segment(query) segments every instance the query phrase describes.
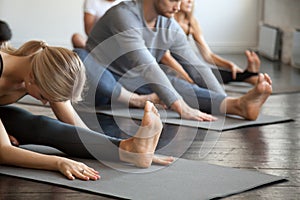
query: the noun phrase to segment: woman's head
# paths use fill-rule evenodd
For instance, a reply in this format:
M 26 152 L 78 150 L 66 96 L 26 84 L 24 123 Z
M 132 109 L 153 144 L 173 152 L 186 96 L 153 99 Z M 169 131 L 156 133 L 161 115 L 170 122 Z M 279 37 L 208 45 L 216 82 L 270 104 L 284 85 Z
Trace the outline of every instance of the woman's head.
M 67 49 L 60 47 L 52 47 L 48 46 L 43 42 L 39 42 L 42 49 L 39 53 L 35 54 L 32 60 L 32 71 L 33 79 L 36 85 L 50 97 L 49 101 L 64 101 L 68 100 L 77 101 L 81 100 L 81 94 L 84 87 L 85 81 L 85 69 L 80 59 L 77 54 Z
M 81 100 L 81 96 L 85 83 L 86 79 L 85 74 L 85 69 L 83 64 L 77 54 L 65 48 L 59 47 L 54 47 L 48 46 L 45 42 L 41 41 L 29 41 L 23 45 L 18 49 L 14 50 L 10 49 L 6 49 L 6 52 L 12 55 L 19 56 L 32 56 L 31 64 L 32 68 L 30 75 L 30 83 L 26 85 L 31 87 L 36 86 L 43 95 L 47 97 L 45 100 L 52 102 L 60 102 L 70 100 L 76 102 Z M 31 90 L 27 88 L 30 95 Z M 42 100 L 41 97 L 37 99 Z
M 180 11 L 186 13 L 191 13 L 193 12 L 194 4 L 194 0 L 182 0 L 181 2 Z

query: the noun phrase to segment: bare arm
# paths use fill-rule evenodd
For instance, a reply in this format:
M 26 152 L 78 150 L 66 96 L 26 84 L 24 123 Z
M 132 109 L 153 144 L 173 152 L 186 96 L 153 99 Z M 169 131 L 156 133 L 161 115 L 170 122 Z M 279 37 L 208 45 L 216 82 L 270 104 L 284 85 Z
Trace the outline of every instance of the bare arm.
M 81 119 L 73 107 L 70 101 L 65 101 L 67 102 L 60 102 L 50 103 L 50 105 L 54 113 L 57 118 L 58 119 L 63 122 L 80 127 L 89 129 Z
M 72 180 L 76 177 L 85 180 L 91 179 L 95 180 L 99 179 L 98 172 L 88 167 L 84 164 L 66 158 L 55 156 L 46 155 L 30 151 L 16 147 L 12 146 L 6 131 L 1 120 L 0 121 L 0 164 L 4 164 L 17 166 L 22 167 L 39 169 L 59 171 L 67 177 Z M 85 175 L 81 173 L 83 169 L 90 173 Z
M 191 78 L 183 68 L 176 60 L 171 54 L 170 51 L 166 51 L 166 52 L 162 58 L 161 61 L 162 63 L 175 70 L 178 74 L 181 77 L 190 83 L 194 83 L 194 82 Z
M 84 22 L 85 32 L 88 36 L 91 31 L 93 27 L 96 22 L 96 18 L 97 20 L 96 16 L 89 13 L 84 13 Z
M 204 59 L 209 63 L 213 64 L 219 67 L 223 67 L 233 72 L 233 78 L 237 77 L 236 76 L 236 72 L 242 72 L 242 69 L 241 69 L 232 62 L 223 58 L 212 52 L 204 38 L 201 28 L 198 22 L 195 17 L 192 17 L 191 21 L 191 25 L 193 29 L 192 35 L 197 44 L 197 46 Z

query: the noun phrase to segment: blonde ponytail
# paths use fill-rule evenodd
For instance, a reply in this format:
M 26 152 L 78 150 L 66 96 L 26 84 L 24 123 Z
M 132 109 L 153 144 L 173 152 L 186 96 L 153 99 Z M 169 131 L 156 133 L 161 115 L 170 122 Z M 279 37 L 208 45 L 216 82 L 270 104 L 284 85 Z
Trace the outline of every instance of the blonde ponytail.
M 17 49 L 10 46 L 8 47 L 4 47 L 1 49 L 2 51 L 11 55 L 18 56 L 28 56 L 37 53 L 41 50 L 42 50 L 41 41 L 32 40 L 25 43 Z

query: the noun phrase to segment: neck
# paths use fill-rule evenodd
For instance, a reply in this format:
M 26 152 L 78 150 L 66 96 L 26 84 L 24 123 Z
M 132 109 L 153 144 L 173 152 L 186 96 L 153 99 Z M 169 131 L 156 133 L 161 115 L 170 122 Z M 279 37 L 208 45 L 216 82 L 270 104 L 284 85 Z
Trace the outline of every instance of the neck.
M 154 5 L 151 0 L 144 0 L 143 3 L 143 8 L 144 18 L 146 21 L 147 25 L 149 28 L 153 28 L 155 26 L 158 16 L 158 14 L 154 6 Z
M 188 21 L 187 17 L 187 13 L 185 13 L 181 11 L 180 11 L 176 13 L 174 17 L 175 18 L 177 22 L 182 23 L 184 23 L 187 19 Z

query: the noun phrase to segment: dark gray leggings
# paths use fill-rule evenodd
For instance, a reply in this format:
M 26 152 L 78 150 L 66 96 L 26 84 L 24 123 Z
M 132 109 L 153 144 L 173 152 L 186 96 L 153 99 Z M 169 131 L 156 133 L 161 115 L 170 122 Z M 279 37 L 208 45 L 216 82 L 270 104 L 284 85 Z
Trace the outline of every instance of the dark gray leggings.
M 119 160 L 119 155 L 118 148 L 120 139 L 110 137 L 100 133 L 85 129 L 76 127 L 45 116 L 38 115 L 34 115 L 23 109 L 12 106 L 0 106 L 0 117 L 8 134 L 12 135 L 18 140 L 20 144 L 29 144 L 44 145 L 56 148 L 61 151 L 71 156 L 85 158 L 94 158 L 106 160 Z

